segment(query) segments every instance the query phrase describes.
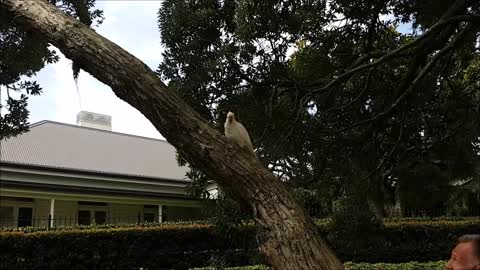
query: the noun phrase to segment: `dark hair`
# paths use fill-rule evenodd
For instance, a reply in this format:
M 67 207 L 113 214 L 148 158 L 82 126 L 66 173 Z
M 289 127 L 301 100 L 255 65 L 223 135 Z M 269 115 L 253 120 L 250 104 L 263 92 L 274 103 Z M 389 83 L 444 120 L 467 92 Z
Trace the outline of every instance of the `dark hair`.
M 472 242 L 474 250 L 474 254 L 479 260 L 480 258 L 480 234 L 469 234 L 459 237 L 457 242 L 458 244 L 463 243 L 468 243 Z

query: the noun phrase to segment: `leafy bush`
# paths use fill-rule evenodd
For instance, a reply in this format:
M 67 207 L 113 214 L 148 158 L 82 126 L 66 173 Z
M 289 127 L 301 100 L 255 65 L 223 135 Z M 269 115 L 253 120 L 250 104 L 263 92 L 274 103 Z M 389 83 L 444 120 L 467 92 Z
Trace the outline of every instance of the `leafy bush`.
M 349 198 L 342 201 L 337 201 L 337 205 L 330 222 L 326 224 L 328 228 L 326 232 L 327 239 L 334 250 L 342 250 L 342 247 L 348 247 L 349 257 L 353 256 L 355 260 L 358 253 L 363 256 L 362 251 L 372 249 L 381 249 L 385 241 L 384 237 L 385 231 L 382 220 L 378 218 L 370 211 L 368 206 L 360 207 L 361 202 L 351 198 Z
M 330 210 L 331 208 L 331 203 L 326 199 L 316 190 L 311 190 L 300 187 L 291 190 L 291 194 L 295 199 L 308 213 L 312 218 L 317 218 L 326 217 L 332 214 Z

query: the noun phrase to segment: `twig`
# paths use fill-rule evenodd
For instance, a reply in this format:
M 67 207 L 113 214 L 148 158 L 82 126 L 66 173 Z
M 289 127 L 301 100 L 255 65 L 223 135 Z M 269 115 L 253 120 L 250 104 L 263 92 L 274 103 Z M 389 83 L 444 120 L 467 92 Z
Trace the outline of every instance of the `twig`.
M 450 138 L 456 134 L 457 134 L 461 127 L 465 124 L 466 120 L 465 118 L 461 123 L 456 126 L 453 130 L 438 140 L 429 144 L 429 145 L 425 147 L 421 147 L 421 151 L 425 151 L 429 150 L 439 143 L 443 142 Z M 402 160 L 406 155 L 409 152 L 417 148 L 419 148 L 415 146 L 412 146 L 408 148 L 405 150 L 404 156 L 403 154 L 401 158 Z
M 339 108 L 333 108 L 326 111 L 325 114 L 332 112 L 330 111 L 338 110 L 342 111 L 342 113 L 349 107 L 358 101 L 369 88 L 370 87 L 371 79 L 371 78 L 375 69 L 373 66 L 369 71 L 368 75 L 367 76 L 367 80 L 364 87 L 358 95 L 348 103 L 345 105 Z
M 391 157 L 398 147 L 401 141 L 401 140 L 403 133 L 403 128 L 405 116 L 405 111 L 402 117 L 402 120 L 400 124 L 400 128 L 399 135 L 395 144 L 392 148 L 390 152 L 382 158 L 381 162 L 378 165 L 378 166 L 365 177 L 360 181 L 362 182 L 369 178 L 379 170 L 384 164 L 387 159 Z

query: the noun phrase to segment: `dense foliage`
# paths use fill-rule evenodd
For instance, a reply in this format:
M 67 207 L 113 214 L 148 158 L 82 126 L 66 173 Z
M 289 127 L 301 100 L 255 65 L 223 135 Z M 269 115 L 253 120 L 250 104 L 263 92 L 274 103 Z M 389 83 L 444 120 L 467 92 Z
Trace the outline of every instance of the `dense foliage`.
M 321 203 L 331 207 L 333 201 L 345 196 L 358 196 L 367 201 L 377 215 L 381 215 L 386 203 L 400 202 L 402 209 L 413 208 L 429 211 L 440 208 L 460 212 L 480 206 L 478 198 L 473 196 L 459 205 L 458 200 L 450 199 L 451 194 L 475 194 L 467 182 L 478 182 L 480 104 L 479 65 L 480 59 L 478 37 L 480 26 L 479 1 L 408 1 L 345 1 L 341 0 L 291 1 L 216 0 L 200 1 L 189 0 L 171 1 L 166 0 L 159 11 L 159 25 L 165 50 L 163 63 L 158 67 L 158 73 L 174 91 L 221 131 L 227 111 L 232 110 L 249 131 L 261 160 L 293 189 L 302 188 L 310 190 L 325 201 Z M 194 170 L 190 173 L 200 186 L 204 186 L 206 178 Z
M 250 132 L 260 158 L 279 178 L 285 181 L 302 204 L 315 216 L 324 216 L 332 213 L 333 202 L 345 196 L 357 196 L 367 200 L 377 215 L 381 216 L 385 205 L 399 201 L 402 209 L 420 209 L 423 213 L 432 214 L 432 209 L 444 209 L 438 213 L 468 214 L 480 206 L 478 169 L 480 105 L 479 5 L 478 1 L 382 1 L 372 0 L 356 3 L 341 0 L 291 1 L 210 0 L 206 1 L 164 1 L 159 13 L 159 26 L 165 51 L 158 72 L 173 90 L 220 130 L 227 110 L 233 110 Z M 47 64 L 58 60 L 56 53 L 38 33 L 17 27 L 12 15 L 2 9 L 0 13 L 0 140 L 28 130 L 28 95 L 39 95 L 43 89 L 34 81 L 34 75 Z M 94 8 L 95 0 L 49 0 L 63 11 L 88 25 L 103 22 L 102 12 Z M 203 196 L 208 180 L 200 171 L 192 170 L 188 176 L 196 181 L 189 191 L 196 196 Z M 74 60 L 73 70 L 74 76 L 79 72 Z

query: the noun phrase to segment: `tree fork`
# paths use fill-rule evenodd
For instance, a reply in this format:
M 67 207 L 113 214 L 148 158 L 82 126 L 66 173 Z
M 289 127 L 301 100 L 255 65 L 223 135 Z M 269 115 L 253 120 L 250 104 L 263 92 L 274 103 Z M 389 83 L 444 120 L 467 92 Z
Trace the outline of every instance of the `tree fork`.
M 164 85 L 155 73 L 142 62 L 115 44 L 73 18 L 63 13 L 45 1 L 35 0 L 0 0 L 0 8 L 8 11 L 15 15 L 16 22 L 22 27 L 41 32 L 47 40 L 61 50 L 65 56 L 76 61 L 80 67 L 102 82 L 110 86 L 117 96 L 143 113 L 169 142 L 192 164 L 204 172 L 222 186 L 227 186 L 240 197 L 251 205 L 254 210 L 257 223 L 261 232 L 259 250 L 275 269 L 336 270 L 344 268 L 319 235 L 315 225 L 305 212 L 294 200 L 280 181 L 276 178 L 258 161 L 242 151 L 209 125 L 205 120 Z

